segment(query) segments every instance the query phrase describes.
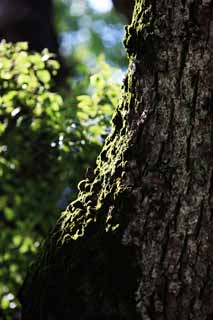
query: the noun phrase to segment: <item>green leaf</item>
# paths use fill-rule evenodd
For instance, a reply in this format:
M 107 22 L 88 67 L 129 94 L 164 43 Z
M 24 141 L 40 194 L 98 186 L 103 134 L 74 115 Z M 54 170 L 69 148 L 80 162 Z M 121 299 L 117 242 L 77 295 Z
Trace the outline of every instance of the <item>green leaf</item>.
M 38 79 L 42 82 L 46 84 L 50 82 L 51 78 L 50 73 L 46 70 L 41 70 L 37 71 L 37 73 Z
M 5 216 L 8 221 L 10 221 L 14 220 L 15 216 L 15 213 L 13 209 L 9 207 L 6 207 L 4 210 Z

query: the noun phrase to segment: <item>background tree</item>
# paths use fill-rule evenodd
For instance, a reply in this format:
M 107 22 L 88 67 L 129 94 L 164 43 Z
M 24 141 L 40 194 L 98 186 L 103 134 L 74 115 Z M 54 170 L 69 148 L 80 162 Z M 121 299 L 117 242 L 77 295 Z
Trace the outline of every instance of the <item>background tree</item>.
M 51 0 L 38 1 L 32 0 L 28 1 L 24 0 L 19 1 L 17 0 L 1 0 L 0 5 L 1 18 L 0 27 L 0 39 L 6 39 L 7 41 L 15 43 L 19 41 L 25 41 L 29 43 L 30 49 L 36 51 L 40 51 L 47 47 L 51 52 L 58 53 L 58 46 L 56 32 L 54 27 L 53 6 L 53 1 Z
M 128 21 L 131 22 L 133 10 L 134 8 L 135 0 L 113 0 L 113 3 L 116 9 L 119 12 L 123 14 L 127 17 Z
M 67 211 L 62 215 L 29 273 L 21 292 L 20 297 L 24 311 L 24 319 L 67 319 L 71 318 L 86 319 L 181 319 L 208 320 L 212 318 L 212 260 L 211 256 L 212 240 L 212 108 L 212 56 L 213 46 L 211 1 L 163 1 L 137 0 L 133 20 L 126 32 L 125 44 L 130 58 L 130 66 L 124 84 L 122 100 L 113 119 L 114 126 L 97 161 L 97 166 L 94 172 L 89 172 L 87 178 L 79 184 L 79 194 L 77 200 L 71 203 Z
M 0 3 L 0 40 L 4 39 L 10 42 L 15 43 L 21 41 L 28 42 L 30 50 L 40 52 L 45 48 L 48 48 L 51 52 L 56 54 L 61 65 L 60 79 L 68 74 L 63 61 L 59 52 L 59 45 L 54 20 L 54 4 L 52 0 L 37 1 L 33 0 L 1 0 Z

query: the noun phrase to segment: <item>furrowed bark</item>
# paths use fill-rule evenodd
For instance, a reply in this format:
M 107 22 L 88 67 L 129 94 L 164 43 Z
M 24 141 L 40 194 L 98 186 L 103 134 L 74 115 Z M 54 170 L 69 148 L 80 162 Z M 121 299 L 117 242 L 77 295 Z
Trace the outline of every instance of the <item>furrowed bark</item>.
M 213 30 L 212 1 L 150 0 L 137 0 L 135 8 L 132 24 L 126 28 L 125 44 L 130 58 L 129 70 L 124 82 L 121 102 L 113 119 L 114 127 L 97 161 L 97 167 L 93 173 L 89 171 L 86 179 L 79 184 L 79 195 L 77 200 L 69 206 L 66 212 L 62 215 L 29 274 L 20 293 L 25 319 L 132 319 L 155 320 L 209 320 L 213 318 L 213 281 L 212 259 L 213 237 L 212 218 L 213 196 L 213 164 L 212 160 L 213 120 Z

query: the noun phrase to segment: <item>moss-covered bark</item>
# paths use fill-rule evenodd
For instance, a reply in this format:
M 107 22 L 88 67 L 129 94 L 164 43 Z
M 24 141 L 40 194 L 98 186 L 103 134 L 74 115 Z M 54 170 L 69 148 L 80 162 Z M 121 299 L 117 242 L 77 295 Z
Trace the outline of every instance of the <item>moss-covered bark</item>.
M 182 0 L 137 0 L 132 24 L 126 28 L 125 44 L 130 58 L 128 74 L 124 81 L 122 98 L 113 120 L 114 127 L 97 161 L 97 167 L 93 173 L 89 171 L 86 180 L 80 183 L 78 199 L 70 205 L 62 216 L 29 274 L 20 293 L 25 319 L 91 319 L 196 320 L 209 320 L 213 318 L 212 248 L 213 244 L 212 228 L 213 184 L 212 142 L 213 100 L 213 28 L 212 1 Z

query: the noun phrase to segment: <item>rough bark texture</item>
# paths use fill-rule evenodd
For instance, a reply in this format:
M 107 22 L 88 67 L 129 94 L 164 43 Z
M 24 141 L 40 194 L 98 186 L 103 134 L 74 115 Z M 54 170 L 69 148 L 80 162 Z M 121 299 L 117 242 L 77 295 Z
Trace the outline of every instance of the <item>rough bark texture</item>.
M 132 24 L 127 27 L 125 43 L 130 59 L 129 72 L 124 82 L 122 99 L 113 120 L 114 125 L 112 134 L 108 138 L 97 162 L 97 167 L 94 172 L 88 172 L 87 179 L 79 184 L 79 198 L 68 207 L 50 236 L 28 276 L 20 293 L 24 314 L 23 319 L 85 319 L 204 320 L 213 319 L 213 279 L 212 261 L 213 239 L 212 217 L 213 203 L 213 164 L 212 160 L 213 118 L 213 30 L 212 1 L 156 0 L 138 0 L 135 9 Z

